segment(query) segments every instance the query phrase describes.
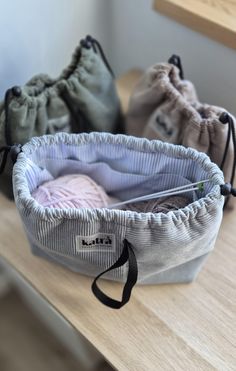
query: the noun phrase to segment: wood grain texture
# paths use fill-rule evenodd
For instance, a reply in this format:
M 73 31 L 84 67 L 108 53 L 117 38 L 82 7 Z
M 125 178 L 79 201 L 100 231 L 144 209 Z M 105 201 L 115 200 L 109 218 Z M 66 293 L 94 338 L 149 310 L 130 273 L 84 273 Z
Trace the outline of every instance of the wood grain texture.
M 163 14 L 170 17 L 194 30 L 199 32 L 229 47 L 236 49 L 236 0 L 190 0 L 186 1 L 178 0 L 154 0 L 154 9 Z
M 234 370 L 236 365 L 235 350 L 236 343 L 235 328 L 236 321 L 235 282 L 235 262 L 236 256 L 234 231 L 235 217 L 234 212 L 225 215 L 217 245 L 195 283 L 187 285 L 169 285 L 142 287 L 135 287 L 131 302 L 120 311 L 111 310 L 100 304 L 93 296 L 90 289 L 92 279 L 75 273 L 31 255 L 18 215 L 13 204 L 0 197 L 0 201 L 2 214 L 0 228 L 0 256 L 4 259 L 26 278 L 43 297 L 51 304 L 83 335 L 98 349 L 113 366 L 119 370 L 181 370 L 185 368 L 189 370 Z M 113 296 L 118 297 L 121 290 L 120 284 L 107 282 L 103 282 L 103 288 Z
M 236 276 L 235 272 L 236 250 L 236 237 L 234 233 L 236 217 L 236 211 L 225 214 L 223 222 L 216 246 L 195 282 L 187 285 L 156 285 L 143 287 L 139 286 L 134 289 L 131 301 L 121 310 L 112 310 L 104 306 L 97 301 L 91 292 L 92 279 L 69 271 L 60 266 L 50 263 L 31 254 L 18 214 L 13 203 L 0 196 L 1 215 L 0 224 L 0 258 L 6 261 L 25 277 L 35 289 L 83 335 L 100 351 L 113 367 L 121 371 L 178 370 L 236 370 Z M 102 285 L 103 289 L 114 297 L 120 298 L 121 284 L 103 281 Z M 125 83 L 128 90 L 135 82 L 139 74 L 131 73 L 121 84 Z M 127 78 L 131 79 L 127 85 Z M 124 97 L 128 97 L 127 90 Z

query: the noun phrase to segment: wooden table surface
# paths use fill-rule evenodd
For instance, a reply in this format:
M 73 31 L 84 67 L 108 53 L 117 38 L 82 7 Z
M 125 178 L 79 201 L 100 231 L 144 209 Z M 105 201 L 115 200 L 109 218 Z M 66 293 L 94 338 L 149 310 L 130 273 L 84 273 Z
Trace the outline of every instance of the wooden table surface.
M 208 259 L 196 282 L 185 285 L 169 285 L 138 287 L 134 289 L 131 301 L 121 310 L 112 310 L 99 303 L 92 294 L 90 288 L 92 279 L 69 271 L 61 267 L 31 255 L 19 217 L 13 203 L 0 196 L 1 213 L 0 230 L 0 258 L 3 258 L 27 279 L 40 294 L 51 304 L 83 335 L 98 349 L 113 366 L 119 370 L 214 370 L 236 370 L 236 285 L 235 280 L 236 240 L 234 231 L 236 218 L 234 213 L 225 214 L 222 226 L 215 250 Z M 104 281 L 103 286 L 110 294 L 118 297 L 121 290 L 121 285 Z
M 119 310 L 112 310 L 102 305 L 93 295 L 90 289 L 92 279 L 69 271 L 62 267 L 32 255 L 14 204 L 0 195 L 0 259 L 4 259 L 13 267 L 62 315 L 101 352 L 114 368 L 122 371 L 127 370 L 182 370 L 236 370 L 236 265 L 236 237 L 234 231 L 236 227 L 236 211 L 225 214 L 221 229 L 215 249 L 210 256 L 195 282 L 190 284 L 182 284 L 138 287 L 134 288 L 131 300 L 125 307 Z M 113 296 L 119 298 L 121 290 L 121 284 L 103 281 L 103 289 Z

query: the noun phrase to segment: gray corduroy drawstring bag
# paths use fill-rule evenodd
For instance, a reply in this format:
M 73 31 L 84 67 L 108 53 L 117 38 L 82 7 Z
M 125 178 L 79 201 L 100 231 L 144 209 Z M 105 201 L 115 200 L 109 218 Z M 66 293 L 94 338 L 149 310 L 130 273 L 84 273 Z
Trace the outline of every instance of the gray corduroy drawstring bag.
M 136 282 L 143 284 L 152 284 L 190 282 L 196 277 L 205 259 L 214 246 L 222 218 L 223 199 L 222 192 L 224 180 L 221 170 L 204 154 L 192 149 L 166 143 L 128 136 L 103 133 L 77 134 L 61 133 L 34 138 L 22 147 L 13 169 L 13 181 L 15 201 L 23 222 L 33 253 L 55 262 L 61 263 L 71 270 L 95 277 L 92 287 L 94 293 L 100 301 L 113 308 L 119 308 L 129 301 L 132 288 Z M 204 185 L 204 190 L 188 193 L 189 203 L 186 207 L 166 213 L 140 213 L 126 210 L 101 208 L 93 209 L 84 208 L 74 209 L 46 208 L 36 202 L 31 194 L 43 182 L 71 173 L 80 173 L 88 175 L 104 188 L 109 194 L 121 200 L 192 183 L 209 179 Z M 96 280 L 106 272 L 105 278 L 125 282 L 122 301 L 111 299 L 98 288 Z

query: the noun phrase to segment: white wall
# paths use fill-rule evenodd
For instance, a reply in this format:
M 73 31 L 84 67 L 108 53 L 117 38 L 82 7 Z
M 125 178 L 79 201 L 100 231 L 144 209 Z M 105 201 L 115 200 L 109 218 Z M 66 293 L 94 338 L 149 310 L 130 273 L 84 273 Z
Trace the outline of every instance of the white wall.
M 179 54 L 182 58 L 186 78 L 191 79 L 196 86 L 201 100 L 212 104 L 221 105 L 236 114 L 236 51 L 228 48 L 163 16 L 152 10 L 152 0 L 108 0 L 109 4 L 110 18 L 110 59 L 116 73 L 119 74 L 135 66 L 145 68 L 157 62 L 166 61 L 173 53 Z
M 108 35 L 106 28 L 104 9 L 106 9 L 106 0 L 0 0 L 1 13 L 0 18 L 0 96 L 1 99 L 6 89 L 14 85 L 23 84 L 35 74 L 42 72 L 47 73 L 54 77 L 67 65 L 70 60 L 73 51 L 80 39 L 90 33 L 100 39 L 106 50 L 108 43 Z
M 72 52 L 82 37 L 89 33 L 96 36 L 101 42 L 117 75 L 135 66 L 146 68 L 154 63 L 167 60 L 172 53 L 179 54 L 182 58 L 186 77 L 192 80 L 196 86 L 202 101 L 223 106 L 236 114 L 236 51 L 228 48 L 163 16 L 152 10 L 152 0 L 7 0 L 0 0 L 1 11 L 0 30 L 0 99 L 3 95 L 5 90 L 13 85 L 23 84 L 35 74 L 42 72 L 55 76 L 67 65 L 70 60 Z

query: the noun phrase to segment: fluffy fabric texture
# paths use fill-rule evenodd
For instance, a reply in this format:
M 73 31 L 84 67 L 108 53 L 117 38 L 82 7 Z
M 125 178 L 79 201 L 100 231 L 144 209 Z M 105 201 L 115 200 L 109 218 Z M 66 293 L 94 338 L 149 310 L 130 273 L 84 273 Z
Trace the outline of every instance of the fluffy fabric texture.
M 200 103 L 197 97 L 196 91 L 193 85 L 190 81 L 180 79 L 178 68 L 168 63 L 160 63 L 149 68 L 141 78 L 134 90 L 130 99 L 129 107 L 127 117 L 127 133 L 151 139 L 157 139 L 171 143 L 183 145 L 187 147 L 191 147 L 207 154 L 213 162 L 220 166 L 223 158 L 227 138 L 228 126 L 219 122 L 219 116 L 226 110 L 221 107 Z M 233 143 L 231 138 L 229 145 L 228 153 L 223 170 L 226 183 L 230 180 L 232 169 L 234 156 Z M 227 203 L 229 208 L 234 201 L 231 197 L 231 202 Z
M 149 68 L 143 75 L 135 87 L 130 98 L 126 123 L 126 130 L 127 134 L 144 137 L 144 133 L 152 140 L 152 130 L 154 130 L 156 138 L 157 139 L 174 143 L 178 141 L 180 127 L 179 127 L 182 113 L 176 112 L 175 107 L 178 103 L 177 101 L 179 96 L 183 97 L 188 102 L 195 102 L 197 99 L 197 95 L 193 84 L 189 81 L 180 79 L 178 68 L 168 63 L 160 63 Z M 156 112 L 160 117 L 159 122 L 155 122 L 154 112 L 160 108 L 160 110 Z M 166 116 L 167 114 L 169 118 L 168 122 L 163 123 L 163 116 Z M 150 135 L 147 131 L 147 125 L 150 131 Z

